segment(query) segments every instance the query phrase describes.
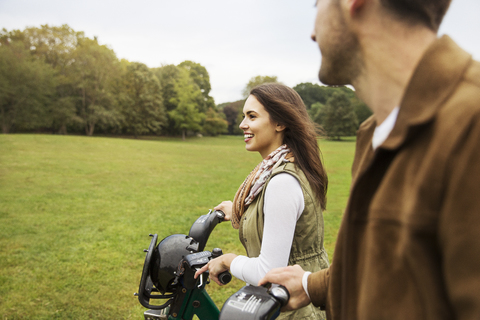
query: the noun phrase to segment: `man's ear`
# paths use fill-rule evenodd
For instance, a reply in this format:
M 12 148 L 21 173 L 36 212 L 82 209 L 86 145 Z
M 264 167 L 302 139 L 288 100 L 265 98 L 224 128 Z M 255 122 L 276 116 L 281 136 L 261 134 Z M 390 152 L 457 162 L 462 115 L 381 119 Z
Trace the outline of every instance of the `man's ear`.
M 285 130 L 286 126 L 284 125 L 277 124 L 276 127 L 276 132 L 280 132 Z
M 360 12 L 366 4 L 367 0 L 348 0 L 348 6 L 350 14 L 350 16 L 354 16 Z

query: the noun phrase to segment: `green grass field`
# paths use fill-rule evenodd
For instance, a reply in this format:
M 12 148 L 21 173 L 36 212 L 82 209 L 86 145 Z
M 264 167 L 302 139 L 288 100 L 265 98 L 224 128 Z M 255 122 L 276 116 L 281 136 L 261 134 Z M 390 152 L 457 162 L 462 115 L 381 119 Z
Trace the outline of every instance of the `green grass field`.
M 165 139 L 142 140 L 72 136 L 42 135 L 0 135 L 0 313 L 3 319 L 143 319 L 143 309 L 133 295 L 137 290 L 145 255 L 143 251 L 150 242 L 149 233 L 159 233 L 159 239 L 174 233 L 186 234 L 195 219 L 223 200 L 231 200 L 241 182 L 261 159 L 257 153 L 245 152 L 242 137 L 193 138 L 183 142 L 179 139 Z M 329 176 L 328 210 L 324 214 L 326 227 L 325 238 L 327 250 L 331 259 L 338 229 L 349 191 L 350 168 L 354 150 L 354 140 L 341 142 L 319 141 Z M 206 249 L 220 247 L 225 252 L 244 254 L 237 232 L 227 223 L 222 223 L 213 231 Z M 222 288 L 213 283 L 206 288 L 218 306 L 244 284 L 236 280 Z

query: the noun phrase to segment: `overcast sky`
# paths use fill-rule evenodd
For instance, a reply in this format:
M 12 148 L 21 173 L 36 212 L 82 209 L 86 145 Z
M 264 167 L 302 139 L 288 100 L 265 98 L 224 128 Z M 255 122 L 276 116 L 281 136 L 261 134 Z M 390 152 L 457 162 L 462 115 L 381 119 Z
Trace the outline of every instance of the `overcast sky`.
M 107 45 L 114 50 L 118 58 L 141 62 L 151 67 L 158 67 L 165 64 L 178 64 L 186 59 L 202 64 L 209 72 L 212 89 L 211 94 L 217 104 L 241 99 L 241 91 L 250 78 L 259 75 L 277 76 L 280 81 L 292 87 L 301 82 L 319 83 L 317 73 L 320 63 L 320 55 L 316 45 L 309 38 L 313 25 L 315 13 L 314 0 L 122 0 L 0 0 L 0 28 L 24 30 L 28 26 L 40 27 L 43 23 L 53 26 L 67 24 L 76 31 L 84 31 L 87 37 L 97 36 L 99 43 Z M 454 0 L 440 30 L 440 34 L 448 34 L 461 46 L 472 54 L 476 60 L 480 60 L 480 0 Z

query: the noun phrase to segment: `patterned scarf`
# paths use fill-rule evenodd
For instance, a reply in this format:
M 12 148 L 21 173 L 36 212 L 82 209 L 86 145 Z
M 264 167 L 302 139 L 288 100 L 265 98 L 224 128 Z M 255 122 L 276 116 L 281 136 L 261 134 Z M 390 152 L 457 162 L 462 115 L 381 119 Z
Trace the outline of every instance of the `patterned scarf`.
M 240 220 L 245 211 L 255 198 L 262 190 L 265 183 L 270 176 L 273 170 L 280 165 L 283 160 L 286 159 L 293 163 L 293 156 L 286 144 L 284 144 L 270 154 L 260 163 L 253 170 L 247 177 L 238 190 L 234 198 L 233 205 L 233 210 L 231 220 L 232 226 L 236 229 L 238 229 L 240 225 Z

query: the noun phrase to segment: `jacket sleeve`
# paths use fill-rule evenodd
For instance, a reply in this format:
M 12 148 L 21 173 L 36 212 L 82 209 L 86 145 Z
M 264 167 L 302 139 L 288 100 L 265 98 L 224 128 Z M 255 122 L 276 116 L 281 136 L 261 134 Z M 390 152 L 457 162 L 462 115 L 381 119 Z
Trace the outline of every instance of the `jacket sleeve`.
M 457 147 L 451 155 L 449 170 L 438 226 L 439 240 L 439 245 L 441 252 L 441 266 L 444 276 L 446 293 L 454 310 L 456 319 L 478 319 L 480 312 L 480 139 L 480 122 L 477 118 L 463 136 Z
M 308 293 L 311 300 L 314 306 L 319 307 L 322 309 L 325 309 L 327 298 L 327 293 L 330 276 L 329 271 L 331 267 L 323 269 L 311 274 L 308 278 Z

